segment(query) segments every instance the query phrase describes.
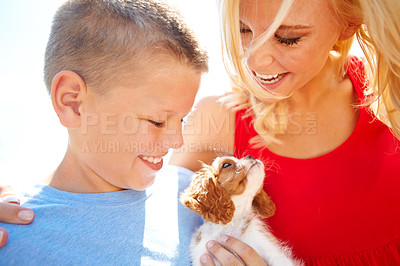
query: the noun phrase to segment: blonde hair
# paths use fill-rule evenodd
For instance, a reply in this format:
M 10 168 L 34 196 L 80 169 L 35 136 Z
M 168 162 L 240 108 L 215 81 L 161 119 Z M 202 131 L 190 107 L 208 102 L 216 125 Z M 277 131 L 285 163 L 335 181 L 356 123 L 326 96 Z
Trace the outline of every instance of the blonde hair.
M 199 47 L 197 42 L 193 35 L 181 20 L 178 14 L 163 4 L 151 0 L 69 0 L 59 8 L 54 17 L 52 27 L 45 54 L 44 78 L 47 89 L 50 93 L 53 77 L 61 70 L 70 70 L 79 74 L 89 86 L 93 87 L 97 93 L 105 93 L 111 82 L 115 82 L 115 74 L 124 71 L 134 71 L 138 61 L 144 58 L 149 59 L 165 55 L 169 55 L 201 72 L 207 71 L 207 56 Z
M 287 121 L 286 113 L 287 113 L 285 101 L 270 103 L 269 100 L 282 100 L 285 98 L 272 92 L 265 92 L 254 80 L 250 71 L 244 61 L 247 55 L 261 46 L 263 42 L 270 38 L 277 29 L 291 7 L 293 0 L 284 0 L 276 18 L 270 29 L 263 34 L 259 39 L 252 43 L 251 48 L 245 52 L 241 44 L 239 18 L 239 0 L 221 0 L 221 9 L 222 13 L 221 17 L 224 63 L 226 68 L 234 84 L 234 93 L 224 99 L 228 108 L 239 109 L 250 107 L 255 116 L 254 127 L 257 132 L 265 143 L 278 142 L 274 136 L 277 131 L 281 131 L 286 129 Z M 262 140 L 257 137 L 252 143 L 258 144 Z
M 400 139 L 400 43 L 400 2 L 396 0 L 359 0 L 362 11 L 364 16 L 365 30 L 362 34 L 357 35 L 360 44 L 363 49 L 369 64 L 369 78 L 372 88 L 376 91 L 379 98 L 377 114 L 379 118 L 389 125 L 396 137 Z
M 235 84 L 234 90 L 233 94 L 226 98 L 227 106 L 231 108 L 241 109 L 247 107 L 251 107 L 251 111 L 254 113 L 254 127 L 260 137 L 253 138 L 251 142 L 259 146 L 261 141 L 263 146 L 273 143 L 280 143 L 274 136 L 285 132 L 288 122 L 288 108 L 286 98 L 271 92 L 267 92 L 254 81 L 251 74 L 244 61 L 245 57 L 263 44 L 268 39 L 273 35 L 291 8 L 293 0 L 283 0 L 283 1 L 274 22 L 265 33 L 252 43 L 249 50 L 245 51 L 241 44 L 239 25 L 239 0 L 221 0 L 221 10 L 222 14 L 221 18 L 224 61 L 228 72 Z M 338 15 L 340 21 L 345 25 L 350 21 L 357 27 L 357 31 L 359 31 L 362 20 L 361 12 L 357 1 L 345 0 L 331 0 L 332 7 Z M 344 73 L 344 64 L 352 45 L 354 37 L 342 41 L 338 40 L 333 49 L 339 56 L 340 66 L 338 76 Z M 275 102 L 269 102 L 272 98 Z

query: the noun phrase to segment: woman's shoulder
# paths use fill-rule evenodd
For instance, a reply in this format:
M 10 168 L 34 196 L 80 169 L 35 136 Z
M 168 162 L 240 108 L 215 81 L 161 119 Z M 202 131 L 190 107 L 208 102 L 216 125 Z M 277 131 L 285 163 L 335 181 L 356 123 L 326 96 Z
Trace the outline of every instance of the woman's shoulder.
M 218 95 L 208 96 L 201 99 L 197 103 L 194 108 L 194 112 L 197 113 L 201 112 L 202 113 L 208 113 L 213 115 L 214 116 L 221 116 L 221 113 L 224 113 L 226 115 L 234 114 L 234 112 L 230 109 L 228 107 L 225 103 L 224 100 L 228 95 L 229 94 L 221 94 L 223 95 Z
M 211 163 L 217 156 L 225 154 L 233 154 L 234 130 L 234 125 L 235 113 L 228 108 L 221 99 L 226 95 L 211 96 L 201 99 L 194 108 L 192 113 L 189 115 L 185 124 L 183 133 L 184 143 L 180 149 L 174 152 L 170 160 L 170 164 L 184 167 L 193 171 L 199 170 L 201 166 L 199 160 L 206 163 Z

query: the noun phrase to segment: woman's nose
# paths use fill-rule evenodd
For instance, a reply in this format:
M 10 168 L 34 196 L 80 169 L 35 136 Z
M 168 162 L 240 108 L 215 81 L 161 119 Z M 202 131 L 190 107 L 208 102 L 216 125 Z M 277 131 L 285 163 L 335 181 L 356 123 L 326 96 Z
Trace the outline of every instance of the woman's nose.
M 272 51 L 270 47 L 268 44 L 269 40 L 267 42 L 257 49 L 251 52 L 247 57 L 246 61 L 247 65 L 250 69 L 255 71 L 260 70 L 258 71 L 264 70 L 271 65 L 274 61 L 274 59 Z

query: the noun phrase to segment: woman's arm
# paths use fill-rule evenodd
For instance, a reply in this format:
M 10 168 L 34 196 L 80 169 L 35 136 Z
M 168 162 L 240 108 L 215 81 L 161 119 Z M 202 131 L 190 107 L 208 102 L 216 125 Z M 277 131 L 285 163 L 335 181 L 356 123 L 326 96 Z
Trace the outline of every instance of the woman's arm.
M 190 114 L 184 127 L 183 136 L 184 140 L 184 144 L 180 149 L 173 152 L 169 164 L 180 166 L 195 171 L 199 170 L 202 166 L 201 162 L 211 164 L 214 159 L 219 156 L 233 154 L 234 134 L 234 128 L 235 114 L 227 109 L 219 100 L 220 96 L 212 96 L 203 99 L 196 105 L 194 111 Z

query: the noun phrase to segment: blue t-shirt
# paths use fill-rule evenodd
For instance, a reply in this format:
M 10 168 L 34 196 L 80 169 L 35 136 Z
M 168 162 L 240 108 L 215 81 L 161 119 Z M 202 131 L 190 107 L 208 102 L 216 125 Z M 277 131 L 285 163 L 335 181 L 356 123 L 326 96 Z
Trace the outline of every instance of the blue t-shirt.
M 89 194 L 80 194 L 64 192 L 47 186 L 36 186 L 34 191 L 27 195 L 28 199 L 23 205 L 33 209 L 35 213 L 35 220 L 29 225 L 15 225 L 0 223 L 0 227 L 6 228 L 9 233 L 9 240 L 5 247 L 0 248 L 0 265 L 156 265 L 190 265 L 189 248 L 190 238 L 194 230 L 201 222 L 201 218 L 178 202 L 180 192 L 189 185 L 192 172 L 183 168 L 167 166 L 158 173 L 154 184 L 145 191 L 124 190 L 116 192 Z

